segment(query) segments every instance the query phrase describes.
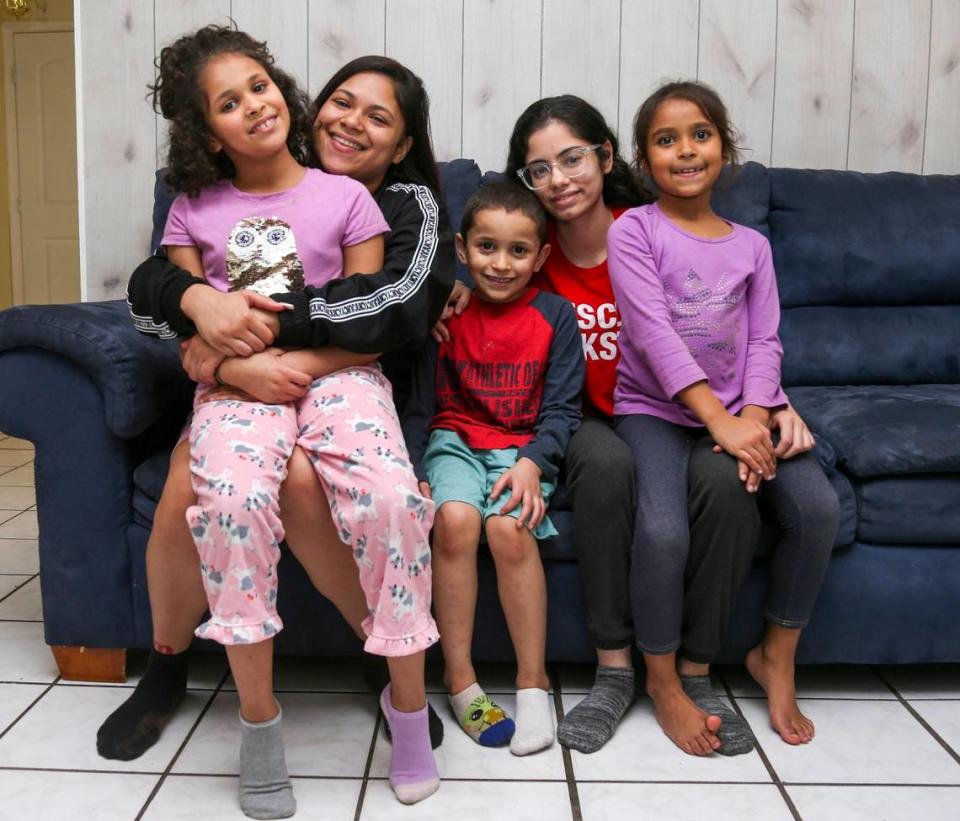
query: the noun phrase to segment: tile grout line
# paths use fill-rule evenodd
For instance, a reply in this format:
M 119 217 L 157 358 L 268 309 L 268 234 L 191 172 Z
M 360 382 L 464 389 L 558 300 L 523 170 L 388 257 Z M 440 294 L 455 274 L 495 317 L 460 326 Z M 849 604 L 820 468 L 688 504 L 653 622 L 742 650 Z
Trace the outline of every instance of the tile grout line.
M 803 819 L 775 769 L 764 751 L 759 740 L 755 738 L 755 749 L 767 770 L 792 816 L 797 821 L 803 821 Z M 749 725 L 724 676 L 718 672 L 718 676 L 735 711 L 744 722 Z
M 57 678 L 47 686 L 45 690 L 41 693 L 0 733 L 0 740 L 2 740 L 5 736 L 20 720 L 24 718 L 33 707 L 52 690 L 59 680 L 61 676 L 57 676 Z
M 162 773 L 155 771 L 121 770 L 102 770 L 86 768 L 54 767 L 30 767 L 11 765 L 0 765 L 0 772 L 6 771 L 15 772 L 35 772 L 92 774 L 101 775 L 135 775 L 158 776 Z M 206 777 L 212 777 L 220 774 L 202 774 Z
M 39 578 L 39 573 L 30 575 L 30 576 L 27 580 L 13 589 L 8 593 L 0 598 L 0 604 L 1 604 L 35 579 Z M 16 575 L 22 575 L 21 573 Z
M 932 727 L 920 714 L 887 679 L 874 665 L 873 671 L 892 692 L 900 703 L 940 745 L 953 759 L 956 763 L 960 764 L 960 756 Z
M 900 783 L 878 782 L 784 782 L 788 786 L 809 787 L 876 787 L 917 788 L 942 788 L 955 789 L 960 788 L 960 782 L 956 783 Z
M 377 742 L 378 734 L 381 728 L 381 722 L 385 720 L 382 711 L 378 709 L 364 770 L 362 777 L 360 791 L 358 795 L 354 816 L 354 821 L 360 821 L 364 803 L 366 791 L 370 776 L 370 771 L 372 767 L 372 761 Z
M 582 821 L 582 808 L 580 803 L 578 787 L 573 767 L 570 750 L 557 742 L 560 747 L 562 755 L 565 776 L 571 808 L 572 821 Z M 558 726 L 564 715 L 562 699 L 562 687 L 557 663 L 551 663 L 551 676 L 553 687 L 553 698 Z
M 200 713 L 157 781 L 134 820 L 139 821 L 143 818 L 144 814 L 158 793 L 180 756 L 209 710 L 216 697 L 220 692 L 229 675 L 229 668 L 223 675 L 218 686 L 214 689 Z

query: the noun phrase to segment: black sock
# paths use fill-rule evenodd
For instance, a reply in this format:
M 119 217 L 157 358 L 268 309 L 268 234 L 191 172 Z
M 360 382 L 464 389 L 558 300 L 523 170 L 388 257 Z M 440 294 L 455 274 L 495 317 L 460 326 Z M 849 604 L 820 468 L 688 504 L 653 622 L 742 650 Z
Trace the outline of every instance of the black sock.
M 363 655 L 363 675 L 365 683 L 375 695 L 379 696 L 390 680 L 388 668 L 385 657 L 367 654 Z M 428 718 L 431 746 L 436 749 L 443 743 L 444 729 L 442 721 L 428 700 Z M 381 711 L 381 722 L 384 733 L 388 741 L 392 741 L 389 725 Z
M 155 743 L 185 696 L 189 650 L 173 655 L 164 655 L 151 650 L 146 670 L 130 697 L 105 720 L 97 734 L 97 751 L 103 758 L 120 760 L 131 760 L 140 756 Z

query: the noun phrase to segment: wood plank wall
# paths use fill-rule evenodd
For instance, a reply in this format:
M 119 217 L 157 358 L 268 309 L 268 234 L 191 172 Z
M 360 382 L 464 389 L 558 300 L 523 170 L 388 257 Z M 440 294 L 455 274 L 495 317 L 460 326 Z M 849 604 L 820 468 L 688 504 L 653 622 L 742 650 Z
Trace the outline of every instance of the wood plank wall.
M 960 173 L 960 2 L 956 0 L 271 0 L 76 0 L 84 296 L 89 299 L 122 297 L 129 270 L 147 253 L 154 169 L 165 153 L 165 128 L 145 103 L 145 85 L 152 79 L 154 55 L 175 37 L 207 22 L 234 19 L 241 28 L 268 40 L 277 58 L 313 95 L 342 63 L 364 53 L 384 53 L 403 61 L 422 76 L 431 95 L 433 135 L 438 158 L 474 157 L 483 169 L 502 168 L 511 125 L 526 105 L 541 96 L 571 91 L 591 100 L 618 129 L 625 152 L 629 152 L 631 118 L 642 99 L 665 78 L 697 77 L 714 85 L 724 98 L 747 147 L 746 157 L 769 165 L 926 173 Z

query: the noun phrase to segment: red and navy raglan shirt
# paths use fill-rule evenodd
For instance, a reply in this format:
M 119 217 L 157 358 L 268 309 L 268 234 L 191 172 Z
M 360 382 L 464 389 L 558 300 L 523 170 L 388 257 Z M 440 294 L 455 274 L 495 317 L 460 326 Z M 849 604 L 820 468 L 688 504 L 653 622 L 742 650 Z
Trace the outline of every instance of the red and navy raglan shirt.
M 486 302 L 474 296 L 462 314 L 448 321 L 451 341 L 426 345 L 415 368 L 413 395 L 403 416 L 404 435 L 418 479 L 425 480 L 423 458 L 431 430 L 442 429 L 455 432 L 474 450 L 518 447 L 518 458 L 527 457 L 540 467 L 544 481 L 555 481 L 569 439 L 579 426 L 585 365 L 575 311 L 568 300 L 531 287 L 517 300 L 504 304 Z

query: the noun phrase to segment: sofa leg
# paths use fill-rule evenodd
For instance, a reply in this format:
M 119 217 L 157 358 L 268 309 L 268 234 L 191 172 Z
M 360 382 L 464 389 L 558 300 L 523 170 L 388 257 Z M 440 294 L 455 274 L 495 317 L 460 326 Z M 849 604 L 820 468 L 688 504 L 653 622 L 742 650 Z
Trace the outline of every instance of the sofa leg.
M 63 679 L 96 682 L 109 682 L 122 683 L 126 681 L 126 673 L 125 669 L 126 653 L 125 649 L 109 649 L 53 645 L 51 650 Z

